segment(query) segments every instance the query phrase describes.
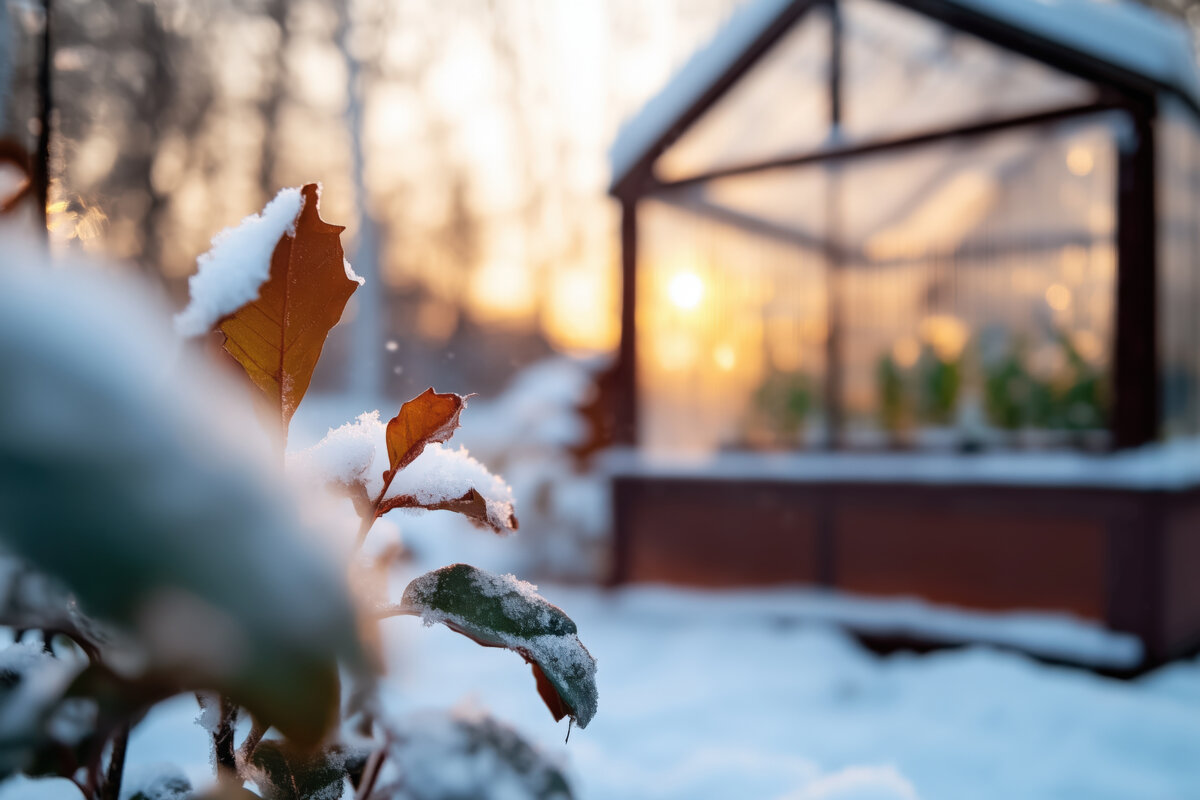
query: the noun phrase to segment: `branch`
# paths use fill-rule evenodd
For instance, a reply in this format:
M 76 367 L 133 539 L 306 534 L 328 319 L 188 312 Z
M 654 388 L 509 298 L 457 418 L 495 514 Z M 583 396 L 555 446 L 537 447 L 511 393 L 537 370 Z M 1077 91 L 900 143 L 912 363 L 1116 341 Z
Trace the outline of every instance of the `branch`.
M 219 698 L 220 708 L 220 719 L 217 729 L 213 734 L 214 751 L 218 777 L 224 779 L 231 779 L 237 776 L 237 766 L 235 750 L 235 729 L 238 711 L 238 706 L 227 697 L 223 695 Z
M 386 742 L 383 747 L 371 753 L 364 767 L 363 774 L 355 795 L 355 800 L 366 800 L 372 792 L 377 781 L 384 761 L 386 757 Z
M 237 758 L 244 764 L 249 763 L 258 745 L 267 731 L 268 726 L 264 725 L 255 718 L 252 718 L 252 727 L 246 738 L 238 749 Z
M 388 604 L 378 607 L 375 613 L 376 619 L 383 619 L 398 616 L 412 616 L 417 617 L 421 616 L 419 611 L 410 606 L 399 604 Z
M 106 775 L 101 792 L 101 800 L 119 800 L 125 763 L 130 729 L 128 724 L 121 726 L 112 741 L 112 750 Z

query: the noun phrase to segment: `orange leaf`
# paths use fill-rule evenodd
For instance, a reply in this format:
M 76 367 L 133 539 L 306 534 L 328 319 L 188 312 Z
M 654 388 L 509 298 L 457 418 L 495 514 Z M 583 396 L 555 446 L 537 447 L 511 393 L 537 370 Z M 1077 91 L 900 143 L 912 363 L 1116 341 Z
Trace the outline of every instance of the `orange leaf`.
M 303 204 L 294 226 L 295 235 L 283 234 L 273 252 L 268 280 L 259 289 L 259 297 L 218 322 L 217 328 L 225 335 L 224 349 L 241 365 L 251 380 L 278 408 L 285 437 L 288 425 L 308 387 L 328 333 L 339 320 L 350 297 L 360 284 L 348 276 L 339 235 L 345 228 L 324 222 L 318 213 L 319 191 L 315 183 L 302 188 Z
M 502 535 L 507 530 L 514 531 L 518 530 L 518 521 L 515 514 L 509 514 L 506 520 L 502 519 L 498 522 L 492 519 L 488 512 L 487 501 L 476 489 L 472 488 L 461 497 L 442 501 L 423 503 L 408 494 L 382 500 L 377 507 L 375 516 L 379 517 L 394 509 L 400 508 L 421 509 L 432 511 L 443 510 L 455 512 L 466 516 L 476 527 L 487 528 Z
M 465 397 L 452 393 L 438 394 L 430 387 L 419 396 L 403 404 L 398 414 L 388 422 L 386 429 L 386 440 L 390 467 L 388 478 L 413 461 L 430 443 L 447 441 L 459 426 L 459 417 L 465 405 Z

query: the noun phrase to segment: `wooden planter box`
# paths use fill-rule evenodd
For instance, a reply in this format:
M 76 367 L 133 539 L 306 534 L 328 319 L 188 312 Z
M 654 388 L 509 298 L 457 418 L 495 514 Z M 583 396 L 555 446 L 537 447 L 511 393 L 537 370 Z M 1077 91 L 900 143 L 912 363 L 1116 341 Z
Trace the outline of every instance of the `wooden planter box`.
M 1196 650 L 1200 642 L 1200 490 L 1043 486 L 965 485 L 869 481 L 822 481 L 618 475 L 614 478 L 615 523 L 614 582 L 651 582 L 703 587 L 740 587 L 798 583 L 875 596 L 905 595 L 969 609 L 1065 611 L 1141 638 L 1145 649 L 1143 670 Z

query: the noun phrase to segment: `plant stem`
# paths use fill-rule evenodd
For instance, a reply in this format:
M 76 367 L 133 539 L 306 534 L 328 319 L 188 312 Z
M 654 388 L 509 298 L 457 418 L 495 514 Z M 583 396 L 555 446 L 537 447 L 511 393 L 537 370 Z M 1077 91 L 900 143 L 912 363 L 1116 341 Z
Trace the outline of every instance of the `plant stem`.
M 376 518 L 373 509 L 371 515 L 363 516 L 358 533 L 356 543 L 356 550 L 360 550 L 365 542 L 368 534 Z
M 383 762 L 386 756 L 386 746 L 371 753 L 364 767 L 363 774 L 355 795 L 355 800 L 366 800 L 372 791 L 380 773 Z
M 120 727 L 112 741 L 112 749 L 106 774 L 100 795 L 101 800 L 119 800 L 122 782 L 130 729 L 128 724 Z
M 217 729 L 213 734 L 214 751 L 218 778 L 223 780 L 235 778 L 237 774 L 237 767 L 235 751 L 235 730 L 238 708 L 228 697 L 221 695 L 219 700 L 220 706 L 220 719 Z
M 261 723 L 256 719 L 252 719 L 252 727 L 246 738 L 240 746 L 238 750 L 238 756 L 244 764 L 248 763 L 252 757 L 258 745 L 267 731 L 267 727 Z

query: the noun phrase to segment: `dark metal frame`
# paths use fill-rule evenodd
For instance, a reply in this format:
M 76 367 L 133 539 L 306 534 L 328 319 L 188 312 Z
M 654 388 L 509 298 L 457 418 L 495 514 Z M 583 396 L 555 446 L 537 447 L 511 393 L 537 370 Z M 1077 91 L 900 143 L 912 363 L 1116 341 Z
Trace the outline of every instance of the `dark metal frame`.
M 832 164 L 870 154 L 907 149 L 932 142 L 979 137 L 1009 129 L 1044 124 L 1103 112 L 1120 111 L 1130 119 L 1132 134 L 1119 150 L 1117 188 L 1117 265 L 1113 394 L 1114 404 L 1110 426 L 1114 448 L 1134 447 L 1157 439 L 1161 423 L 1158 390 L 1155 179 L 1156 144 L 1153 126 L 1160 92 L 1177 95 L 1197 115 L 1200 111 L 1193 99 L 1136 73 L 945 0 L 884 0 L 904 7 L 1011 52 L 1020 54 L 1096 86 L 1097 101 L 1019 116 L 995 119 L 909 136 L 843 146 L 719 170 L 671 182 L 659 181 L 653 169 L 658 158 L 729 90 L 810 10 L 823 6 L 831 15 L 831 65 L 828 85 L 830 122 L 835 128 L 841 122 L 842 38 L 839 0 L 794 0 L 647 150 L 624 174 L 616 176 L 610 192 L 621 202 L 622 276 L 622 324 L 617 363 L 612 378 L 615 440 L 633 445 L 637 438 L 637 366 L 636 331 L 637 212 L 639 200 L 659 192 L 718 178 L 817 163 Z M 839 355 L 836 267 L 831 270 L 831 317 L 827 368 L 829 392 L 836 396 Z M 838 401 L 828 405 L 836 440 Z

